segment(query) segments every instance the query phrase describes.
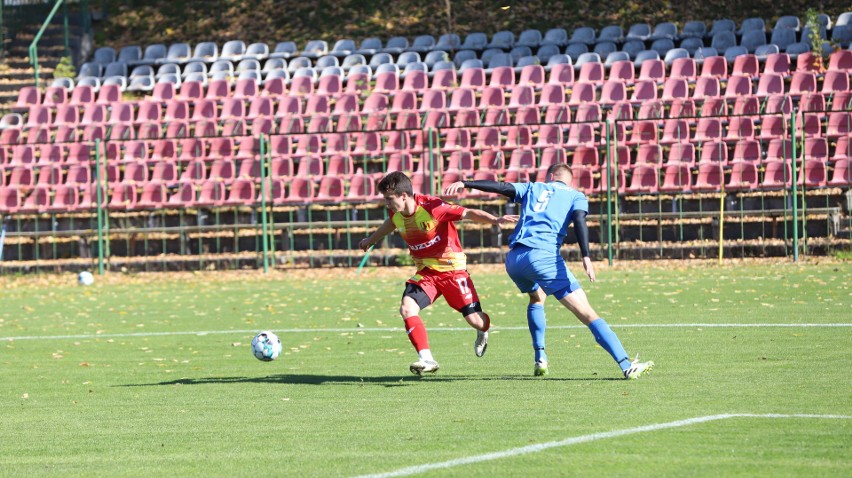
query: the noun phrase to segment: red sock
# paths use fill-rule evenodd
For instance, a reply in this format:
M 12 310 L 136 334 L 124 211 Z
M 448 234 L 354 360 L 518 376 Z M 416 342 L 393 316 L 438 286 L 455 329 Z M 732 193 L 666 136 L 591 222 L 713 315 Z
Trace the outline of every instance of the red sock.
M 404 319 L 405 328 L 409 339 L 417 352 L 425 349 L 429 349 L 428 339 L 428 335 L 424 325 L 420 317 L 418 316 L 414 316 Z

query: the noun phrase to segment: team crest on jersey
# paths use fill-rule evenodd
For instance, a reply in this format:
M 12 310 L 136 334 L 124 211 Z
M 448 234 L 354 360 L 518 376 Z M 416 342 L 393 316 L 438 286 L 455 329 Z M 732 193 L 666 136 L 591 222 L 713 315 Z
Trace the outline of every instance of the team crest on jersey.
M 428 231 L 434 228 L 437 222 L 429 220 L 431 221 L 426 221 L 418 222 L 418 226 L 421 230 Z

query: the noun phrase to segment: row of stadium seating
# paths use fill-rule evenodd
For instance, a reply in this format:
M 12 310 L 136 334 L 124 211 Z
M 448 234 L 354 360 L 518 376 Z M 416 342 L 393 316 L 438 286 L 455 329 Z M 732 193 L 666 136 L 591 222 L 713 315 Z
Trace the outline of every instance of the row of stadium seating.
M 690 57 L 679 57 L 670 62 L 653 58 L 646 59 L 638 66 L 624 59 L 610 63 L 602 63 L 596 54 L 590 54 L 589 61 L 575 64 L 555 64 L 547 68 L 533 63 L 520 68 L 501 66 L 489 70 L 478 67 L 471 67 L 460 73 L 451 68 L 432 72 L 414 70 L 401 74 L 395 65 L 387 64 L 390 68 L 380 69 L 374 75 L 371 70 L 352 69 L 347 76 L 337 71 L 327 74 L 318 75 L 314 72 L 292 78 L 274 78 L 263 82 L 258 78 L 227 78 L 199 81 L 211 97 L 211 83 L 217 97 L 226 96 L 231 87 L 235 85 L 235 96 L 250 96 L 260 92 L 260 85 L 264 86 L 263 92 L 280 95 L 284 90 L 299 94 L 339 94 L 343 92 L 358 92 L 370 89 L 382 91 L 395 91 L 401 89 L 419 90 L 429 88 L 451 89 L 457 86 L 479 88 L 488 85 L 506 87 L 529 84 L 540 88 L 546 82 L 567 85 L 576 81 L 600 83 L 608 79 L 615 79 L 629 83 L 648 79 L 661 82 L 668 78 L 685 78 L 691 80 L 702 77 L 725 79 L 729 76 L 748 76 L 755 79 L 762 73 L 770 73 L 788 77 L 797 73 L 814 74 L 822 72 L 813 56 L 800 56 L 794 67 L 787 53 L 775 53 L 765 57 L 763 61 L 753 54 L 738 55 L 730 64 L 725 57 L 709 57 L 700 65 Z M 63 86 L 51 86 L 45 94 L 45 101 L 63 102 L 78 89 L 98 93 L 100 85 L 79 85 L 70 89 Z M 830 55 L 827 69 L 831 71 L 852 72 L 852 50 L 838 50 Z M 162 96 L 164 91 L 180 88 L 184 82 L 190 83 L 194 81 L 164 81 L 155 83 L 152 76 L 151 89 L 155 96 Z M 19 104 L 38 100 L 37 94 L 25 89 L 27 97 L 19 98 Z
M 788 58 L 783 54 L 771 57 L 760 70 L 755 56 L 740 56 L 728 75 L 727 62 L 721 57 L 715 57 L 720 61 L 706 61 L 700 71 L 691 59 L 678 59 L 668 69 L 660 60 L 645 62 L 636 74 L 629 62 L 616 62 L 607 72 L 600 63 L 585 63 L 576 78 L 572 67 L 554 68 L 547 74 L 540 65 L 531 65 L 522 69 L 518 78 L 510 68 L 497 68 L 488 77 L 482 69 L 472 69 L 463 74 L 459 83 L 454 74 L 436 75 L 430 79 L 423 71 L 401 78 L 393 72 L 378 74 L 374 83 L 367 79 L 344 86 L 340 77 L 332 76 L 323 77 L 315 88 L 312 81 L 286 83 L 283 79 L 267 83 L 262 89 L 255 79 L 238 80 L 234 90 L 226 80 L 210 81 L 206 87 L 196 82 L 187 82 L 179 88 L 169 83 L 158 83 L 149 99 L 160 102 L 178 99 L 192 101 L 211 99 L 222 102 L 227 98 L 242 98 L 253 101 L 256 97 L 303 96 L 332 96 L 353 95 L 357 98 L 371 92 L 399 96 L 415 94 L 421 96 L 432 90 L 444 90 L 449 92 L 430 92 L 434 95 L 453 96 L 467 88 L 480 92 L 490 86 L 502 89 L 502 95 L 513 94 L 517 87 L 532 89 L 538 97 L 552 103 L 562 103 L 567 93 L 569 102 L 575 104 L 587 101 L 610 103 L 625 100 L 640 102 L 655 99 L 660 92 L 662 99 L 683 98 L 691 87 L 690 96 L 701 98 L 721 95 L 730 98 L 755 93 L 761 96 L 784 93 L 799 95 L 817 92 L 831 94 L 849 90 L 849 74 L 852 70 L 852 50 L 842 50 L 832 55 L 826 73 L 807 70 L 790 70 Z M 23 111 L 37 105 L 56 107 L 66 104 L 83 106 L 93 102 L 102 104 L 118 103 L 121 92 L 112 84 L 97 91 L 91 86 L 79 85 L 69 92 L 61 87 L 48 87 L 44 93 L 34 87 L 25 87 L 20 90 L 14 109 Z M 10 115 L 0 122 L 0 128 L 17 125 Z
M 636 103 L 621 101 L 610 104 L 603 102 L 522 102 L 513 93 L 507 105 L 499 89 L 494 94 L 494 103 L 476 103 L 470 90 L 456 90 L 448 107 L 443 96 L 436 94 L 418 98 L 412 95 L 407 103 L 395 101 L 406 96 L 397 96 L 391 104 L 385 95 L 373 94 L 361 109 L 352 97 L 340 97 L 336 103 L 323 96 L 312 96 L 304 105 L 298 97 L 286 96 L 275 101 L 267 97 L 258 97 L 248 103 L 233 98 L 223 101 L 221 112 L 215 100 L 200 100 L 193 105 L 186 101 L 174 100 L 163 104 L 151 100 L 139 103 L 119 102 L 109 105 L 93 103 L 82 109 L 72 105 L 58 105 L 55 116 L 49 106 L 33 105 L 19 124 L 0 131 L 0 153 L 20 144 L 63 143 L 78 141 L 235 136 L 243 135 L 348 132 L 386 130 L 420 130 L 434 128 L 447 130 L 485 126 L 525 125 L 536 131 L 554 123 L 579 123 L 550 129 L 561 130 L 569 145 L 579 136 L 595 136 L 603 142 L 603 120 L 615 121 L 613 134 L 621 141 L 630 141 L 629 136 L 640 128 L 652 128 L 652 134 L 646 134 L 641 141 L 670 136 L 669 128 L 691 129 L 695 141 L 728 137 L 768 136 L 784 132 L 794 105 L 793 96 L 785 94 L 741 96 L 673 97 L 662 100 L 649 98 Z M 803 110 L 797 115 L 797 123 L 806 136 L 836 136 L 848 133 L 851 92 L 843 91 L 827 96 L 821 93 L 802 95 L 794 104 Z M 455 101 L 465 92 L 470 103 Z
M 455 171 L 470 176 L 480 170 L 504 171 L 543 169 L 557 161 L 596 171 L 606 168 L 606 149 L 594 144 L 581 144 L 570 149 L 570 156 L 562 145 L 519 145 L 512 147 L 499 144 L 481 147 L 446 149 L 432 154 L 411 149 L 335 151 L 323 150 L 316 144 L 317 150 L 290 150 L 284 141 L 273 142 L 270 154 L 271 176 L 276 177 L 311 177 L 317 179 L 324 175 L 350 175 L 357 167 L 378 178 L 394 167 L 411 167 L 416 163 L 418 172 L 428 171 L 430 162 L 434 171 Z M 241 147 L 245 154 L 231 153 L 232 143 L 217 142 L 208 146 L 202 140 L 188 139 L 178 143 L 163 141 L 152 144 L 142 141 L 132 141 L 121 144 L 111 143 L 113 151 L 107 150 L 102 173 L 108 183 L 128 182 L 143 183 L 150 180 L 163 182 L 215 180 L 226 184 L 240 178 L 260 180 L 260 157 Z M 661 166 L 675 164 L 693 166 L 707 163 L 725 166 L 744 161 L 758 165 L 778 161 L 789 161 L 794 156 L 791 139 L 774 138 L 768 141 L 741 139 L 731 143 L 715 140 L 702 143 L 679 142 L 667 144 L 647 143 L 636 145 L 618 145 L 612 149 L 613 167 L 629 169 L 639 165 Z M 0 186 L 16 186 L 26 189 L 35 185 L 86 184 L 91 181 L 97 166 L 87 158 L 66 156 L 60 148 L 51 148 L 29 162 L 14 160 L 0 166 Z M 826 138 L 807 138 L 795 155 L 798 160 L 821 162 L 830 167 L 852 158 L 852 146 L 849 135 L 840 137 L 831 149 Z M 250 144 L 254 139 L 247 137 L 242 140 Z
M 667 104 L 675 100 L 691 99 L 699 103 L 717 100 L 733 102 L 742 97 L 754 97 L 761 100 L 774 95 L 787 95 L 797 100 L 806 95 L 810 101 L 820 97 L 823 106 L 827 106 L 838 97 L 844 102 L 850 90 L 849 73 L 838 70 L 830 70 L 820 77 L 811 72 L 796 71 L 787 79 L 778 73 L 763 73 L 755 80 L 747 74 L 737 74 L 721 80 L 711 76 L 695 76 L 648 77 L 634 81 L 617 78 L 603 80 L 590 77 L 570 83 L 527 83 L 519 85 L 493 83 L 488 86 L 475 87 L 461 86 L 450 90 L 441 88 L 409 88 L 407 82 L 401 87 L 380 81 L 362 102 L 362 94 L 337 92 L 333 94 L 318 91 L 305 95 L 293 92 L 263 94 L 251 80 L 244 80 L 232 95 L 227 85 L 213 85 L 205 90 L 187 87 L 179 91 L 160 89 L 157 95 L 139 102 L 125 101 L 106 102 L 96 101 L 93 92 L 72 95 L 72 101 L 56 103 L 56 98 L 39 104 L 37 95 L 22 90 L 18 108 L 26 113 L 4 115 L 2 128 L 40 125 L 87 124 L 106 120 L 108 114 L 111 122 L 141 122 L 170 120 L 248 118 L 271 116 L 362 113 L 387 109 L 392 112 L 469 109 L 561 105 L 578 106 L 588 103 L 597 103 L 607 107 L 620 102 L 626 102 L 639 107 L 643 102 L 659 100 Z
M 430 134 L 418 129 L 407 130 L 350 132 L 316 132 L 305 134 L 273 135 L 272 153 L 279 155 L 330 154 L 363 154 L 380 156 L 382 152 L 410 151 L 421 152 L 431 148 L 436 151 L 449 152 L 458 150 L 479 151 L 496 148 L 508 150 L 519 147 L 548 147 L 605 146 L 607 133 L 599 122 L 600 109 L 592 105 L 579 110 L 577 119 L 585 121 L 571 124 L 527 124 L 507 126 L 477 126 L 441 129 L 439 134 Z M 193 123 L 177 121 L 163 123 L 163 128 L 175 135 L 161 139 L 160 125 L 142 120 L 141 124 L 119 123 L 112 125 L 105 152 L 107 159 L 126 157 L 141 161 L 154 161 L 203 157 L 239 159 L 258 156 L 258 144 L 254 136 L 203 134 L 215 132 L 216 123 L 206 121 Z M 724 142 L 732 145 L 738 141 L 755 139 L 765 141 L 789 136 L 789 119 L 780 114 L 759 116 L 709 116 L 689 119 L 679 118 L 621 121 L 612 127 L 610 140 L 622 145 L 633 146 L 648 144 L 670 145 L 680 143 L 692 143 L 699 146 L 708 142 Z M 25 143 L 0 147 L 0 165 L 76 162 L 88 160 L 90 151 L 87 142 L 68 142 L 78 140 L 76 128 L 60 126 L 56 128 L 54 139 L 63 139 L 59 142 Z M 838 141 L 852 135 L 852 114 L 848 111 L 833 111 L 826 113 L 801 113 L 797 119 L 799 136 L 805 139 L 806 151 L 809 140 Z M 106 125 L 91 125 L 83 129 L 83 134 L 98 134 L 104 139 Z M 47 126 L 38 126 L 29 131 L 33 133 L 52 134 Z M 256 119 L 254 125 L 273 123 L 270 117 L 264 123 Z M 315 116 L 312 122 L 327 116 Z
M 367 110 L 370 103 L 388 103 L 387 94 L 395 98 L 389 105 L 394 111 L 430 108 L 476 107 L 473 96 L 480 95 L 479 106 L 506 106 L 500 96 L 509 96 L 508 106 L 565 103 L 573 105 L 594 101 L 607 105 L 623 101 L 638 103 L 655 100 L 659 94 L 663 101 L 690 98 L 701 100 L 720 96 L 729 99 L 754 93 L 759 97 L 788 93 L 795 97 L 817 93 L 831 97 L 842 92 L 843 101 L 849 89 L 848 67 L 852 67 L 852 51 L 842 51 L 832 56 L 829 70 L 824 75 L 808 71 L 795 71 L 786 78 L 782 69 L 760 72 L 742 62 L 736 62 L 731 76 L 713 75 L 706 62 L 699 77 L 693 63 L 675 62 L 666 78 L 666 69 L 659 63 L 648 63 L 639 71 L 639 80 L 633 80 L 631 68 L 622 69 L 612 68 L 606 80 L 600 64 L 585 64 L 575 82 L 571 68 L 551 70 L 547 83 L 539 65 L 524 68 L 517 85 L 511 69 L 493 73 L 487 87 L 483 76 L 463 75 L 462 86 L 453 88 L 451 82 L 441 85 L 434 81 L 429 85 L 425 75 L 407 77 L 401 86 L 398 78 L 391 73 L 379 77 L 372 89 L 349 92 L 338 82 L 336 87 L 321 83 L 315 92 L 310 81 L 301 88 L 287 89 L 283 82 L 268 84 L 262 90 L 254 80 L 240 80 L 233 92 L 225 81 L 212 81 L 206 89 L 193 82 L 187 83 L 178 90 L 168 83 L 158 85 L 150 99 L 167 105 L 176 98 L 192 101 L 207 99 L 216 100 L 222 108 L 227 100 L 246 112 L 246 106 L 242 100 L 235 102 L 229 98 L 250 100 L 246 116 L 268 115 L 269 106 L 263 105 L 282 95 L 314 98 L 314 104 L 331 103 L 349 105 L 336 110 L 340 114 L 359 111 L 360 96 L 371 90 L 374 94 L 364 102 Z M 119 102 L 119 91 L 114 87 L 105 87 L 97 95 L 90 86 L 76 86 L 69 98 L 66 89 L 49 87 L 44 94 L 34 87 L 21 88 L 15 108 L 19 111 L 30 110 L 26 121 L 16 114 L 7 114 L 0 121 L 0 129 L 45 123 L 44 114 L 63 118 L 62 123 L 75 123 L 74 118 L 86 118 L 86 112 L 81 113 L 75 105 L 108 104 L 134 104 L 130 102 Z M 104 117 L 99 107 L 94 107 L 91 116 Z M 425 95 L 435 100 L 424 102 Z M 291 104 L 295 100 L 288 98 L 285 103 Z M 328 111 L 307 111 L 320 113 Z
M 745 19 L 738 31 L 734 22 L 729 19 L 715 20 L 709 32 L 704 21 L 688 21 L 679 31 L 676 23 L 664 22 L 652 27 L 643 23 L 632 25 L 626 33 L 620 25 L 610 25 L 598 31 L 590 27 L 579 27 L 570 34 L 563 28 L 553 28 L 544 33 L 536 29 L 525 29 L 517 38 L 512 31 L 497 32 L 489 39 L 484 32 L 473 32 L 466 35 L 463 42 L 457 34 L 443 34 L 437 40 L 431 35 L 420 35 L 411 42 L 405 37 L 392 37 L 384 44 L 380 38 L 365 38 L 358 47 L 353 39 L 336 40 L 331 49 L 325 40 L 311 40 L 300 51 L 294 42 L 278 42 L 271 51 L 268 44 L 260 42 L 248 45 L 242 40 L 227 41 L 220 50 L 216 42 L 201 42 L 193 48 L 187 43 L 176 43 L 168 47 L 163 44 L 147 45 L 144 50 L 136 45 L 124 47 L 117 53 L 112 47 L 101 47 L 94 52 L 93 63 L 104 65 L 118 61 L 129 65 L 174 63 L 181 64 L 196 61 L 211 63 L 220 58 L 236 62 L 246 58 L 254 59 L 303 57 L 315 59 L 327 55 L 342 58 L 352 54 L 369 56 L 378 53 L 400 54 L 409 51 L 426 54 L 431 51 L 482 51 L 493 48 L 508 51 L 515 47 L 539 48 L 544 45 L 554 45 L 561 48 L 576 44 L 590 47 L 605 42 L 620 44 L 633 41 L 648 42 L 659 40 L 683 41 L 693 39 L 716 41 L 719 52 L 736 44 L 739 36 L 741 45 L 754 41 L 767 40 L 782 47 L 794 42 L 806 42 L 810 34 L 809 28 L 797 16 L 782 16 L 776 22 L 774 28 L 767 30 L 766 22 L 762 18 L 754 17 Z M 826 15 L 819 15 L 820 34 L 824 40 L 831 39 L 838 43 L 850 41 L 848 28 L 852 18 L 852 11 L 839 15 L 835 23 Z M 762 43 L 747 45 L 751 53 Z
M 470 68 L 482 68 L 488 73 L 497 68 L 509 67 L 518 72 L 526 66 L 541 65 L 547 71 L 556 65 L 568 64 L 579 70 L 584 63 L 603 63 L 606 68 L 619 61 L 632 61 L 637 68 L 649 60 L 663 60 L 667 66 L 682 58 L 691 59 L 699 64 L 710 58 L 721 56 L 733 64 L 742 55 L 752 55 L 761 61 L 772 55 L 783 53 L 798 64 L 800 69 L 808 68 L 807 63 L 813 63 L 813 56 L 807 43 L 795 43 L 783 49 L 774 44 L 765 44 L 754 50 L 741 46 L 732 46 L 718 51 L 715 47 L 691 49 L 666 44 L 649 49 L 617 50 L 613 43 L 605 48 L 600 44 L 592 53 L 582 44 L 570 45 L 564 54 L 554 48 L 542 47 L 535 55 L 526 47 L 517 47 L 509 53 L 503 53 L 498 50 L 487 50 L 479 57 L 471 50 L 458 51 L 452 61 L 446 52 L 432 52 L 422 59 L 418 52 L 405 52 L 395 59 L 389 53 L 379 53 L 368 59 L 362 55 L 356 54 L 345 57 L 342 63 L 334 56 L 321 57 L 315 62 L 305 57 L 298 57 L 288 60 L 276 58 L 267 59 L 262 66 L 260 60 L 244 59 L 235 64 L 229 60 L 218 60 L 209 65 L 202 62 L 191 62 L 182 66 L 176 63 L 161 64 L 156 70 L 153 65 L 138 65 L 130 71 L 127 64 L 119 62 L 102 65 L 90 62 L 83 65 L 75 83 L 99 88 L 102 84 L 117 84 L 122 91 L 151 91 L 157 83 L 172 83 L 178 86 L 185 81 L 226 80 L 232 82 L 243 79 L 253 79 L 261 83 L 279 78 L 288 82 L 307 77 L 314 83 L 325 77 L 339 77 L 348 81 L 350 75 L 369 76 L 392 72 L 398 76 L 420 71 L 431 74 L 452 69 L 458 75 Z M 75 82 L 69 78 L 57 78 L 52 85 L 70 88 Z M 834 50 L 827 43 L 824 54 L 828 55 Z

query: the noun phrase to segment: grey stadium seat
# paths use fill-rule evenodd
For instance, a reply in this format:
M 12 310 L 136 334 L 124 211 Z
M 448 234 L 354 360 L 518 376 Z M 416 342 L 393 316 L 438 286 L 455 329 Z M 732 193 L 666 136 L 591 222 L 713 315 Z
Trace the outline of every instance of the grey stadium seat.
M 554 44 L 558 46 L 563 47 L 567 45 L 568 41 L 568 36 L 567 31 L 563 28 L 553 28 L 546 32 L 542 40 L 541 45 L 550 44 Z

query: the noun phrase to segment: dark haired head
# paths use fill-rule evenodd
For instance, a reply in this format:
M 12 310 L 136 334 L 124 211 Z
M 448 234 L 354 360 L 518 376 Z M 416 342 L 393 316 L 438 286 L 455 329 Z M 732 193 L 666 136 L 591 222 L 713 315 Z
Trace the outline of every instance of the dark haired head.
M 410 178 L 404 173 L 396 171 L 387 174 L 379 183 L 377 187 L 380 194 L 389 194 L 400 195 L 406 192 L 409 196 L 413 196 L 413 188 Z

